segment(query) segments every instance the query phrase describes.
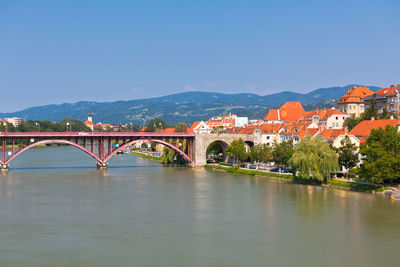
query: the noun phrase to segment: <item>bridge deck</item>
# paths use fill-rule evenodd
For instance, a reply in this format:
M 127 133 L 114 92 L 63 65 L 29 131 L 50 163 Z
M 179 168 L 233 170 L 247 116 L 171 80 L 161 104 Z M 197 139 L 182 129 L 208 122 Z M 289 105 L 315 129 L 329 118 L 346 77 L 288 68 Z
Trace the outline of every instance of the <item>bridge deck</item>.
M 1 132 L 0 137 L 65 137 L 124 137 L 141 137 L 145 138 L 152 137 L 168 137 L 183 138 L 195 137 L 195 133 L 172 133 L 150 132 L 6 132 L 8 133 Z

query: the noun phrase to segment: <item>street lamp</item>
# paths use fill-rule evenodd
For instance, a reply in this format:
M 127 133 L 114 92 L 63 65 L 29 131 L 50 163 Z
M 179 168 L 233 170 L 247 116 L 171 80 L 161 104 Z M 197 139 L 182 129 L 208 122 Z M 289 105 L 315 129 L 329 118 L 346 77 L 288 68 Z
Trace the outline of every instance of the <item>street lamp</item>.
M 39 132 L 40 132 L 40 124 L 37 122 L 35 122 L 36 127 L 36 131 Z
M 70 128 L 69 130 L 70 126 L 70 124 L 68 121 L 66 124 L 66 132 L 69 132 Z

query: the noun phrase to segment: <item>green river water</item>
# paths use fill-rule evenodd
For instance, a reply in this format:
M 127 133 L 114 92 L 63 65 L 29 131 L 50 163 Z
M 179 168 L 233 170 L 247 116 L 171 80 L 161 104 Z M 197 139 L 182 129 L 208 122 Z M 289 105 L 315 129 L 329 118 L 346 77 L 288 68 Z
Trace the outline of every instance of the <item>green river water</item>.
M 169 167 L 162 167 L 158 163 L 128 155 L 119 155 L 112 159 L 107 170 L 97 170 L 92 159 L 80 151 L 70 147 L 53 147 L 29 150 L 14 160 L 8 173 L 2 173 L 0 187 L 0 266 L 271 266 L 400 266 L 400 201 L 393 201 L 383 196 L 313 186 L 299 185 L 280 180 L 229 174 L 210 170 Z

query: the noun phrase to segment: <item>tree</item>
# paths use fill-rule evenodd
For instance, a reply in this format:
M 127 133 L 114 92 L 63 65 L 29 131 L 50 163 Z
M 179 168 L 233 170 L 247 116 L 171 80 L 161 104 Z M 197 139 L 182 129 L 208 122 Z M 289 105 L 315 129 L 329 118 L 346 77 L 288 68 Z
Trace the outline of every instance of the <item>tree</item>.
M 356 118 L 354 114 L 352 115 L 351 116 L 346 118 L 344 122 L 344 126 L 348 128 L 349 132 L 350 131 L 362 121 L 362 117 Z
M 400 151 L 400 135 L 397 131 L 397 128 L 388 125 L 385 129 L 380 128 L 372 130 L 370 135 L 367 139 L 365 143 L 361 145 L 360 152 L 363 157 L 363 162 L 361 166 L 360 173 L 361 178 L 369 180 L 370 182 L 382 184 L 389 181 L 391 183 L 400 181 L 400 159 L 399 155 Z
M 359 161 L 359 153 L 357 153 L 357 146 L 353 143 L 352 143 L 350 138 L 346 135 L 345 138 L 341 140 L 341 144 L 340 148 L 336 149 L 339 159 L 339 165 L 345 167 L 347 171 L 346 172 L 346 177 L 348 177 L 348 173 L 349 169 L 355 167 Z
M 182 165 L 186 164 L 186 162 L 185 160 L 180 154 L 173 150 L 165 146 L 164 146 L 162 155 L 161 156 L 161 162 L 164 164 L 177 164 Z M 171 140 L 170 139 L 169 143 L 173 144 L 175 143 Z
M 222 126 L 218 126 L 218 127 L 214 128 L 209 132 L 212 134 L 222 134 L 226 133 L 226 129 Z
M 223 148 L 221 143 L 217 141 L 212 142 L 207 148 L 206 153 L 208 156 L 209 154 L 218 155 L 221 153 L 223 153 Z
M 187 132 L 188 127 L 186 123 L 178 123 L 175 127 L 175 132 Z
M 270 161 L 272 156 L 272 148 L 268 146 L 265 144 L 261 144 L 251 147 L 250 151 L 249 156 L 252 162 L 261 163 L 266 163 Z
M 149 122 L 146 126 L 146 131 L 149 132 L 154 132 L 159 131 L 166 128 L 166 122 L 164 120 L 156 118 L 149 121 Z
M 292 155 L 294 151 L 293 147 L 293 143 L 290 141 L 286 141 L 279 143 L 275 143 L 275 145 L 274 149 L 272 153 L 273 157 L 273 161 L 278 165 L 282 165 L 287 166 L 288 164 L 288 162 Z
M 374 97 L 371 98 L 371 103 L 369 107 L 361 114 L 361 120 L 370 120 L 373 116 L 376 119 L 378 119 L 378 110 L 376 105 L 376 101 Z
M 248 156 L 246 152 L 244 141 L 241 139 L 237 139 L 239 140 L 235 140 L 229 145 L 228 146 L 225 151 L 227 155 L 233 157 L 235 163 L 236 162 L 239 160 L 242 161 L 246 160 Z
M 305 136 L 296 146 L 293 154 L 288 163 L 293 167 L 293 169 L 298 171 L 301 177 L 305 179 L 314 179 L 318 181 L 325 182 L 330 178 L 330 174 L 339 170 L 338 157 L 335 151 L 327 144 L 323 138 L 319 137 L 312 138 L 310 135 Z

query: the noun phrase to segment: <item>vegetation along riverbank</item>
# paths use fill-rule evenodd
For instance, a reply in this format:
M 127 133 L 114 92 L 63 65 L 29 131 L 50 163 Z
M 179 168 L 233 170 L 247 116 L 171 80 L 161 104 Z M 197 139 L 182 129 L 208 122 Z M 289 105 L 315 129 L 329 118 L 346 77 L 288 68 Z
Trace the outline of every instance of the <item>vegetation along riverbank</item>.
M 249 170 L 237 167 L 230 166 L 214 165 L 209 164 L 204 166 L 204 168 L 212 170 L 216 170 L 225 171 L 231 173 L 248 175 L 255 176 L 259 176 L 273 178 L 278 178 L 283 179 L 290 180 L 294 183 L 312 185 L 323 186 L 354 191 L 374 193 L 372 192 L 381 192 L 385 189 L 383 187 L 376 185 L 359 183 L 347 181 L 339 180 L 329 180 L 326 184 L 320 183 L 322 182 L 308 180 L 295 177 L 291 174 L 284 174 L 267 172 L 263 171 L 253 170 Z

